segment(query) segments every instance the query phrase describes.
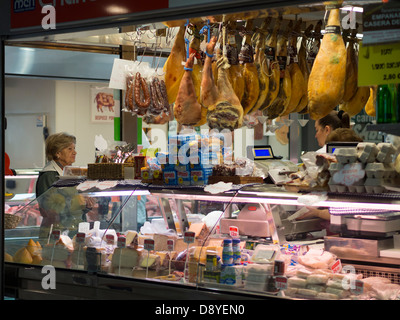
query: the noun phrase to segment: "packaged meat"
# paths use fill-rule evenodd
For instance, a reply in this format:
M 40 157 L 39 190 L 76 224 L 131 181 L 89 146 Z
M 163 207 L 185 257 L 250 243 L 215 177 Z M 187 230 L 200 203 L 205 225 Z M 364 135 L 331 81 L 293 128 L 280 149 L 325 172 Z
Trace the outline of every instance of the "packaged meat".
M 305 288 L 307 284 L 307 283 L 306 279 L 300 278 L 295 276 L 295 277 L 288 278 L 288 287 Z
M 306 280 L 307 282 L 307 284 L 326 284 L 329 278 L 327 275 L 319 274 L 312 274 L 308 276 Z

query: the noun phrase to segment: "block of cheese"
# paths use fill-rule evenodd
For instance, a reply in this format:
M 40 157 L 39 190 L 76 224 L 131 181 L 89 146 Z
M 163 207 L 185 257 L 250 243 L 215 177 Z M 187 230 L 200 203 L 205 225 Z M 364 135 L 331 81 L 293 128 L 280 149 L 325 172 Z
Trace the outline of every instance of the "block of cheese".
M 59 239 L 56 243 L 57 246 L 63 246 L 67 249 L 71 251 L 75 250 L 74 249 L 73 243 L 72 239 L 68 236 L 64 235 L 61 235 Z
M 173 234 L 159 234 L 155 233 L 153 236 L 154 242 L 154 246 L 155 246 L 154 250 L 157 251 L 166 251 L 168 250 L 167 241 L 169 240 L 173 240 L 176 246 L 176 242 L 178 238 L 177 235 Z
M 126 246 L 135 245 L 137 244 L 138 240 L 138 232 L 133 230 L 129 230 L 125 232 L 126 240 Z
M 198 246 L 194 246 L 189 249 L 190 257 L 193 257 L 196 262 L 199 262 L 205 264 L 206 262 L 206 255 L 207 255 L 206 251 L 207 251 L 205 247 Z
M 19 263 L 31 264 L 33 260 L 31 255 L 28 250 L 24 247 L 23 247 L 16 252 L 13 257 L 13 261 Z
M 200 239 L 202 240 L 207 238 L 209 234 L 209 230 L 205 223 L 201 222 L 197 222 L 195 223 L 191 223 L 190 228 L 189 226 L 189 231 L 191 231 L 195 233 L 195 238 Z
M 47 245 L 42 248 L 42 259 L 43 257 L 42 265 L 44 265 L 48 262 L 53 262 L 53 266 L 55 266 L 55 263 L 58 262 L 65 267 L 69 268 L 71 264 L 71 255 L 74 250 L 73 243 L 72 239 L 65 235 L 61 235 L 59 239 L 54 243 L 56 244 L 51 244 Z
M 122 268 L 129 268 L 133 269 L 134 267 L 138 266 L 139 262 L 140 255 L 140 251 L 130 247 L 125 247 L 127 248 L 115 248 L 114 252 L 112 256 L 112 266 L 114 269 L 119 267 Z
M 158 251 L 154 253 L 160 257 L 160 261 L 161 267 L 166 268 L 168 268 L 169 264 L 169 261 L 175 258 L 176 254 L 176 251 L 170 251 L 172 252 L 166 251 Z
M 139 267 L 143 268 L 147 268 L 156 270 L 160 269 L 161 265 L 160 261 L 161 259 L 159 255 L 150 253 L 151 254 L 144 252 L 140 259 L 139 266 Z
M 87 269 L 88 267 L 86 251 L 87 251 L 87 246 L 76 249 L 72 252 L 71 257 L 72 269 Z M 113 250 L 109 248 L 104 247 L 100 247 L 94 248 L 92 247 L 98 255 L 98 259 L 96 263 L 100 263 L 100 269 L 103 271 L 108 272 L 110 268 Z

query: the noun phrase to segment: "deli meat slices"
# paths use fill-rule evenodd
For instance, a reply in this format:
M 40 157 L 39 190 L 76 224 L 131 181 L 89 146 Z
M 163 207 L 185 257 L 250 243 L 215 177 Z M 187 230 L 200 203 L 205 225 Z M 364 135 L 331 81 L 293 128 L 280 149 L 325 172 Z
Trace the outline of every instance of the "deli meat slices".
M 338 7 L 330 10 L 328 22 L 322 42 L 312 68 L 308 83 L 308 98 L 309 102 L 308 107 L 309 113 L 312 119 L 316 120 L 325 116 L 337 106 L 341 102 L 344 92 L 344 86 L 346 74 L 346 50 L 343 39 L 341 35 L 340 20 L 340 11 Z

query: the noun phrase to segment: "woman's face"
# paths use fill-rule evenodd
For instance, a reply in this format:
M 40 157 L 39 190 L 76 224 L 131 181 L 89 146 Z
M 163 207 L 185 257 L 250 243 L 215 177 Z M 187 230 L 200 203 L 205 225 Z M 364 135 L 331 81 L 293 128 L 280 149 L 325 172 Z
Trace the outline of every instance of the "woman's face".
M 331 127 L 330 126 L 326 126 L 324 127 L 319 124 L 319 121 L 316 121 L 315 124 L 315 128 L 316 132 L 315 137 L 317 140 L 319 146 L 322 147 L 326 144 L 325 143 L 327 137 L 331 131 Z
M 75 144 L 73 143 L 72 142 L 69 146 L 63 149 L 57 153 L 57 161 L 63 166 L 71 165 L 75 162 L 75 158 L 77 153 L 75 150 Z

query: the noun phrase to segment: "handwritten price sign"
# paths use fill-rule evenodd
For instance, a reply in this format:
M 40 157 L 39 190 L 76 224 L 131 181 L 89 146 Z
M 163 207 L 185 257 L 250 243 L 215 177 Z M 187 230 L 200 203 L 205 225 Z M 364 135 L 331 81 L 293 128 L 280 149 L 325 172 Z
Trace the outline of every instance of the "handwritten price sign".
M 333 180 L 335 183 L 344 185 L 349 186 L 353 185 L 356 182 L 364 178 L 365 174 L 365 170 L 362 169 L 362 167 L 361 163 L 350 163 L 352 164 L 347 164 L 340 170 L 333 175 Z

